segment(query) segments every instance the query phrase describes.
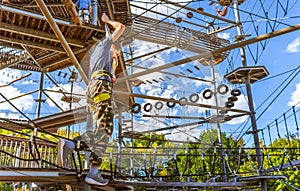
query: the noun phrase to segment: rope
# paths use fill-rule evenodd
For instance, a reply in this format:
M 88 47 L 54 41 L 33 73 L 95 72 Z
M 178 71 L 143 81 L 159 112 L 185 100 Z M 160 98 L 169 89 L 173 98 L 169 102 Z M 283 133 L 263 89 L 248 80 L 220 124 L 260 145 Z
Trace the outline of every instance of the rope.
M 186 158 L 184 168 L 182 174 L 185 174 L 186 168 L 187 170 L 188 162 L 188 158 L 189 154 L 188 156 L 189 150 L 190 149 L 186 148 L 185 153 L 185 160 Z
M 202 153 L 201 157 L 202 163 L 202 172 L 207 172 L 206 163 L 205 165 L 204 156 Z
M 270 130 L 270 125 L 267 126 L 268 130 L 269 136 L 271 148 L 272 148 L 272 143 L 271 145 L 272 141 Z
M 298 125 L 297 118 L 295 110 L 295 106 L 292 107 L 292 108 L 294 116 L 296 126 L 296 130 L 299 131 L 299 126 Z
M 216 147 L 214 147 L 214 152 L 213 159 L 214 157 L 213 162 L 210 172 L 214 172 L 216 160 Z M 215 173 L 211 173 L 214 175 L 215 175 Z
M 277 132 L 278 137 L 281 138 L 279 131 L 278 124 L 278 122 L 276 118 L 275 121 Z
M 263 143 L 266 147 L 266 144 L 264 134 L 264 130 L 262 128 L 261 132 L 262 134 Z
M 238 162 L 236 170 L 233 171 L 235 175 L 239 170 L 241 162 L 241 157 L 242 149 L 243 148 L 239 147 L 238 158 Z
M 286 130 L 288 142 L 288 143 L 290 147 L 290 137 L 287 124 L 286 117 L 285 113 L 284 112 L 283 116 Z
M 279 169 L 280 170 L 283 166 L 285 159 L 286 155 L 284 150 L 284 152 L 282 157 L 282 161 L 280 166 Z
M 270 158 L 270 156 L 271 155 L 267 154 L 269 162 L 268 160 L 269 165 L 270 163 L 274 171 L 279 171 L 279 169 L 276 169 L 273 164 L 273 163 Z

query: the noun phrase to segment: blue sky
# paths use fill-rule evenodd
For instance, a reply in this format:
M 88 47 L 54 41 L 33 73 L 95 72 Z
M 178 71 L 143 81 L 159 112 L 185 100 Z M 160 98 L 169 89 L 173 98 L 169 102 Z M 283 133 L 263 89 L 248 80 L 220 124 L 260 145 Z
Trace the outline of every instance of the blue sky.
M 248 66 L 261 65 L 266 67 L 270 74 L 266 79 L 251 85 L 257 117 L 260 116 L 257 123 L 259 129 L 265 128 L 267 124 L 272 124 L 276 118 L 282 120 L 281 116 L 300 101 L 300 79 L 298 74 L 269 107 L 268 106 L 289 80 L 293 73 L 288 71 L 299 67 L 300 48 L 300 31 L 269 39 L 264 51 L 259 43 L 246 46 L 247 60 Z M 188 97 L 192 92 L 201 94 L 204 89 L 212 87 L 211 85 L 198 81 L 194 81 L 181 78 L 174 78 L 163 83 L 143 85 L 135 89 L 135 93 L 178 99 L 183 96 Z M 270 31 L 274 22 L 269 23 L 261 17 L 265 17 L 260 1 L 251 1 L 247 0 L 239 7 L 242 11 L 240 15 L 245 34 L 251 34 L 250 39 L 257 35 L 254 29 L 258 26 L 258 36 Z M 197 54 L 173 47 L 173 48 L 150 57 L 137 60 L 133 64 L 144 67 L 152 68 L 190 57 Z M 269 18 L 283 18 L 278 21 L 293 25 L 298 23 L 300 4 L 295 0 L 290 0 L 287 15 L 280 8 L 276 12 L 277 1 L 264 2 L 264 8 L 269 14 Z M 0 88 L 1 92 L 9 99 L 20 94 L 36 90 L 40 87 L 36 81 L 41 77 L 38 73 L 33 73 L 28 78 L 17 82 L 10 86 Z M 241 66 L 240 54 L 239 49 L 232 50 L 227 59 L 215 67 L 218 84 L 226 83 L 231 89 L 240 87 L 228 83 L 223 77 L 228 72 Z M 136 130 L 141 131 L 189 122 L 189 120 L 169 120 L 140 118 L 142 114 L 137 114 L 135 118 Z M 177 106 L 172 109 L 165 107 L 160 111 L 154 110 L 150 114 L 157 115 L 200 116 L 205 116 L 206 109 L 186 106 Z M 46 77 L 44 89 L 56 90 L 63 89 L 70 92 L 70 84 L 68 80 L 71 68 L 50 73 L 61 86 L 56 88 Z M 197 128 L 181 128 L 173 131 L 167 138 L 174 139 L 181 139 L 192 138 L 200 134 L 204 128 L 216 128 L 215 124 L 201 125 Z M 35 93 L 12 101 L 30 117 L 34 118 L 37 105 L 35 101 L 39 93 Z M 133 57 L 147 53 L 164 47 L 165 46 L 136 40 L 131 43 L 134 53 Z M 222 130 L 235 137 L 239 136 L 246 118 L 242 117 L 226 123 L 222 125 Z M 0 70 L 0 83 L 5 84 L 27 73 L 8 69 Z M 189 27 L 202 32 L 206 32 L 203 28 L 175 22 L 174 19 L 170 19 L 147 12 L 144 16 L 153 17 L 182 27 Z M 22 116 L 3 102 L 0 106 L 0 117 L 22 118 Z M 210 14 L 216 15 L 216 4 L 209 6 L 209 1 L 193 2 L 187 6 L 195 8 L 201 7 Z M 46 101 L 42 107 L 42 115 L 48 115 L 60 111 L 44 94 Z M 190 76 L 211 80 L 210 68 L 202 66 L 201 71 L 195 72 Z M 179 8 L 171 6 L 159 5 L 152 10 L 170 15 Z M 235 108 L 247 110 L 247 99 L 245 95 L 245 87 L 241 86 L 243 94 L 236 103 Z M 168 69 L 168 72 L 178 73 L 182 72 L 186 73 L 186 69 L 200 62 L 194 61 L 181 66 Z M 228 39 L 233 44 L 237 29 L 233 28 L 217 35 Z M 48 92 L 51 97 L 58 102 L 62 110 L 68 110 L 69 104 L 60 101 L 62 94 Z M 148 8 L 152 7 L 156 1 L 131 1 L 131 3 Z M 194 13 L 194 17 L 190 20 L 199 24 L 206 20 L 213 21 L 212 19 Z M 141 79 L 166 78 L 166 75 L 157 72 L 141 77 Z M 83 95 L 86 86 L 79 82 L 74 85 L 74 92 Z M 173 15 L 177 17 L 181 17 L 186 20 L 186 10 L 183 9 Z M 228 14 L 223 18 L 234 20 L 233 8 L 229 8 Z M 291 132 L 295 132 L 296 128 L 290 117 L 288 123 Z M 135 100 L 143 105 L 148 102 L 155 104 L 156 101 L 137 99 Z M 219 96 L 219 104 L 224 104 L 228 95 Z M 200 99 L 198 103 L 213 104 L 213 100 Z M 224 27 L 227 23 L 215 21 L 215 27 Z M 286 134 L 283 123 L 280 123 L 280 134 Z M 248 135 L 243 137 L 251 146 L 252 138 Z M 78 104 L 74 104 L 73 107 L 85 106 L 85 99 Z M 252 59 L 251 52 L 256 58 L 256 53 L 262 53 L 258 60 Z M 276 24 L 275 30 L 287 27 L 283 24 Z M 142 13 L 142 10 L 132 7 L 132 12 Z M 277 134 L 273 124 L 272 126 L 273 140 Z M 183 0 L 173 2 L 182 2 L 183 6 L 187 2 Z M 252 23 L 248 12 L 252 12 Z M 135 68 L 134 72 L 144 71 Z M 128 51 L 128 47 L 124 47 L 124 52 Z M 225 7 L 218 6 L 219 10 Z M 249 122 L 244 129 L 250 126 Z M 264 101 L 269 95 L 270 99 Z M 130 57 L 125 56 L 125 60 Z

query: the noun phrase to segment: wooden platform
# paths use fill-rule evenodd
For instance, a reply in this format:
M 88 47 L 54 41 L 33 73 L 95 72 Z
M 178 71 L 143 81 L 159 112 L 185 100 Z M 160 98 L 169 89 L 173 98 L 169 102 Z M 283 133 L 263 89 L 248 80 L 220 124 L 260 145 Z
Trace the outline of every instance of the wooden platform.
M 22 170 L 18 169 L 2 169 L 0 172 L 0 182 L 34 182 L 38 185 L 42 185 L 45 187 L 55 185 L 66 185 L 64 184 L 72 185 L 76 190 L 82 188 L 84 184 L 83 177 L 78 177 L 75 172 L 61 171 L 55 170 L 31 169 L 27 169 Z M 246 182 L 167 182 L 154 180 L 152 181 L 143 181 L 139 179 L 126 180 L 116 179 L 111 181 L 108 185 L 104 187 L 96 187 L 92 186 L 93 189 L 108 190 L 130 190 L 136 187 L 154 188 L 158 189 L 162 187 L 177 188 L 195 188 L 199 189 L 208 187 L 212 188 L 227 189 L 238 189 L 246 186 L 249 184 Z M 104 178 L 109 178 L 104 174 Z

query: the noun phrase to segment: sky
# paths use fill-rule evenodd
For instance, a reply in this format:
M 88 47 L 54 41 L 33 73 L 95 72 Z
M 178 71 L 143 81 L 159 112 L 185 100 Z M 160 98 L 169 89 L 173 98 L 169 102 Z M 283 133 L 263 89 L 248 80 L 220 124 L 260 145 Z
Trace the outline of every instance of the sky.
M 287 134 L 282 115 L 286 112 L 288 128 L 291 134 L 297 132 L 291 108 L 299 109 L 300 93 L 300 80 L 298 73 L 300 50 L 300 32 L 296 31 L 262 42 L 245 46 L 247 66 L 265 66 L 269 72 L 269 76 L 251 85 L 258 129 L 263 129 L 264 138 L 260 132 L 259 136 L 268 144 L 270 140 L 266 127 L 271 125 L 271 141 L 277 138 L 278 131 L 274 122 L 278 118 L 279 134 L 283 136 Z M 297 24 L 300 5 L 296 0 L 290 0 L 286 16 L 283 9 L 274 1 L 246 1 L 239 6 L 241 20 L 243 24 L 243 32 L 248 39 L 293 25 Z M 172 77 L 172 79 L 166 78 L 166 74 L 156 72 L 140 77 L 140 80 L 165 79 L 159 83 L 143 84 L 133 89 L 135 93 L 152 96 L 177 99 L 188 97 L 194 93 L 201 95 L 198 103 L 210 105 L 216 104 L 215 99 L 202 99 L 202 94 L 205 89 L 213 88 L 212 84 L 198 80 Z M 226 84 L 230 90 L 239 88 L 242 92 L 233 108 L 248 111 L 248 100 L 245 85 L 232 85 L 223 76 L 242 65 L 239 49 L 233 49 L 224 61 L 214 67 L 215 73 L 215 79 L 211 74 L 212 67 L 202 65 L 198 60 L 164 70 L 177 74 L 182 72 L 190 76 L 208 80 L 215 80 L 217 85 Z M 160 128 L 194 122 L 196 121 L 183 118 L 175 120 L 155 117 L 149 118 L 141 116 L 147 114 L 162 116 L 172 116 L 205 117 L 215 114 L 215 111 L 199 107 L 177 105 L 173 108 L 168 108 L 165 104 L 161 110 L 154 109 L 150 112 L 142 112 L 133 116 L 135 131 L 147 131 Z M 190 20 L 186 16 L 187 10 L 164 4 L 155 5 L 156 1 L 141 1 L 130 1 L 131 4 L 148 8 L 153 7 L 152 10 L 188 20 L 204 25 L 204 20 L 215 23 L 210 29 L 229 26 L 227 23 L 209 18 L 199 14 L 195 14 Z M 174 47 L 157 54 L 139 59 L 134 61 L 134 65 L 146 68 L 153 68 L 174 62 L 198 54 Z M 59 91 L 61 89 L 70 92 L 72 86 L 68 80 L 73 67 L 49 73 L 61 86 L 57 88 L 49 79 L 45 77 L 44 88 L 49 96 L 56 101 L 62 110 L 66 110 L 70 108 L 69 104 L 61 101 L 62 95 L 49 90 Z M 9 86 L 0 87 L 0 92 L 8 99 L 39 89 L 40 74 L 32 72 L 30 76 Z M 222 131 L 236 138 L 243 138 L 248 145 L 253 145 L 253 138 L 249 135 L 244 135 L 245 131 L 250 128 L 249 117 L 243 116 L 221 124 Z M 205 129 L 217 128 L 216 122 L 197 126 L 178 128 L 172 131 L 161 131 L 168 139 L 176 140 L 197 139 Z M 38 92 L 12 100 L 12 103 L 27 116 L 31 118 L 36 117 Z M 186 27 L 202 32 L 208 32 L 204 28 L 184 23 L 177 23 L 174 19 L 150 13 L 132 6 L 131 11 L 137 14 L 158 19 L 179 26 L 182 30 Z M 130 45 L 133 51 L 133 58 L 165 47 L 165 45 L 140 41 L 136 39 Z M 1 69 L 0 74 L 0 86 L 8 83 L 30 72 L 7 69 Z M 223 10 L 222 6 L 215 4 L 209 6 L 209 1 L 198 1 L 186 5 L 196 9 L 200 7 L 210 14 L 217 15 L 216 8 Z M 7 103 L 0 102 L 0 117 L 11 118 L 25 118 Z M 85 106 L 85 101 L 83 95 L 86 87 L 79 79 L 74 84 L 73 93 L 82 98 L 79 103 L 73 104 L 73 108 Z M 49 115 L 60 111 L 47 96 L 43 95 L 45 101 L 42 105 L 41 116 Z M 226 39 L 235 44 L 236 27 L 218 33 L 218 37 Z M 158 101 L 136 98 L 135 101 L 143 106 L 147 103 L 154 105 Z M 230 93 L 228 93 L 224 95 L 217 95 L 219 105 L 224 105 Z M 233 8 L 229 7 L 226 19 L 235 20 Z M 192 74 L 187 73 L 186 69 L 195 65 L 200 66 L 200 71 L 194 69 Z M 130 58 L 128 46 L 124 46 L 123 50 L 125 60 Z M 84 132 L 84 124 L 76 124 L 76 129 Z M 127 71 L 137 73 L 144 69 L 134 68 Z M 184 5 L 190 1 L 179 0 L 174 2 Z M 268 16 L 272 21 L 266 21 L 264 12 L 268 12 Z M 287 1 L 278 1 L 285 7 Z M 229 111 L 228 115 L 236 114 Z M 0 101 L 4 100 L 0 96 Z

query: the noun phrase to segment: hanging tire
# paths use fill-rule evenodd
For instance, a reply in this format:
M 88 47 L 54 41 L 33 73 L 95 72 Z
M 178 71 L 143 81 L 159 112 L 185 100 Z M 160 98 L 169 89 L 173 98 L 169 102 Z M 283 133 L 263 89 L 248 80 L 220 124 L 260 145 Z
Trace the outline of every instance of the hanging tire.
M 172 108 L 177 104 L 174 102 L 167 102 L 167 106 L 170 108 Z M 172 98 L 171 98 L 170 100 L 176 100 Z
M 229 89 L 227 85 L 223 84 L 219 85 L 217 88 L 217 92 L 222 95 L 226 94 L 227 92 L 228 94 Z
M 224 115 L 225 114 L 228 112 L 225 110 L 220 110 L 219 113 L 220 114 Z
M 228 101 L 226 102 L 225 103 L 225 107 L 230 108 L 234 106 L 234 103 L 229 101 Z
M 202 94 L 203 98 L 208 99 L 210 99 L 213 95 L 213 94 L 212 90 L 208 89 L 204 90 Z
M 228 99 L 229 102 L 234 102 L 238 100 L 239 99 L 235 96 L 232 96 L 228 97 Z
M 155 105 L 154 105 L 157 110 L 161 110 L 163 106 L 163 103 L 161 102 L 156 102 Z
M 152 105 L 151 103 L 146 103 L 143 108 L 145 112 L 150 112 L 151 111 L 153 106 Z
M 233 96 L 237 96 L 241 95 L 241 91 L 238 89 L 235 89 L 231 90 L 231 95 Z
M 194 93 L 190 95 L 189 100 L 190 102 L 195 103 L 199 100 L 199 95 L 195 93 Z
M 134 103 L 131 107 L 131 112 L 135 114 L 139 113 L 141 110 L 141 105 L 138 103 Z
M 188 102 L 188 99 L 185 97 L 181 97 L 179 100 L 179 105 L 184 106 L 187 104 L 183 102 Z

